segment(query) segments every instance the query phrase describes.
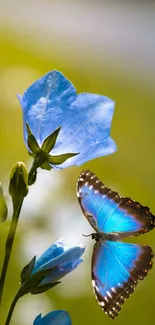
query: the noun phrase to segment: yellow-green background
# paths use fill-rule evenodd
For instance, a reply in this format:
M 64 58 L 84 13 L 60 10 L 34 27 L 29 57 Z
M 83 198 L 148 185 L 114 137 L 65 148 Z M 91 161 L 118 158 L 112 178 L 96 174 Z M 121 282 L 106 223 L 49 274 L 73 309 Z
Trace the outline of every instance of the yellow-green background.
M 12 319 L 11 325 L 25 325 L 32 324 L 35 316 L 40 313 L 44 314 L 53 309 L 67 309 L 72 317 L 73 325 L 86 324 L 110 324 L 111 320 L 107 318 L 98 306 L 92 291 L 90 275 L 90 263 L 92 247 L 91 239 L 81 237 L 84 232 L 90 233 L 91 229 L 83 217 L 76 200 L 75 189 L 75 183 L 82 169 L 89 168 L 94 172 L 110 187 L 118 191 L 124 196 L 130 196 L 155 211 L 155 101 L 154 87 L 155 83 L 155 21 L 154 17 L 155 7 L 153 1 L 139 1 L 135 2 L 121 1 L 110 2 L 106 1 L 19 1 L 0 1 L 0 179 L 5 189 L 5 193 L 9 206 L 9 217 L 11 217 L 11 207 L 7 190 L 9 172 L 14 163 L 18 161 L 24 161 L 26 165 L 30 166 L 29 158 L 23 141 L 22 130 L 22 116 L 20 106 L 16 96 L 17 92 L 21 93 L 35 80 L 54 68 L 61 71 L 76 87 L 78 92 L 90 92 L 102 94 L 110 97 L 116 101 L 116 108 L 113 121 L 111 134 L 118 146 L 118 152 L 107 157 L 103 157 L 87 163 L 79 168 L 74 167 L 60 172 L 56 171 L 49 172 L 48 179 L 54 187 L 57 181 L 61 183 L 54 191 L 46 187 L 46 182 L 39 182 L 39 175 L 34 197 L 25 207 L 21 216 L 9 268 L 0 315 L 0 325 L 4 324 L 8 308 L 19 286 L 19 275 L 22 267 L 28 262 L 35 252 L 40 255 L 44 248 L 40 248 L 42 234 L 46 237 L 49 244 L 61 236 L 70 237 L 69 244 L 85 243 L 87 247 L 83 265 L 71 275 L 63 279 L 62 292 L 58 287 L 40 296 L 26 296 L 19 302 Z M 155 267 L 125 305 L 115 323 L 120 325 L 124 324 L 150 324 L 154 322 L 155 280 Z M 2 266 L 4 250 L 4 245 L 10 223 L 9 219 L 4 224 L 0 224 L 0 258 Z M 155 250 L 155 231 L 136 239 L 136 242 L 149 244 Z M 37 197 L 41 191 L 44 208 L 38 210 L 38 202 Z M 47 220 L 53 227 L 53 231 L 48 229 Z M 53 219 L 57 218 L 56 227 Z M 33 246 L 31 253 L 31 241 Z

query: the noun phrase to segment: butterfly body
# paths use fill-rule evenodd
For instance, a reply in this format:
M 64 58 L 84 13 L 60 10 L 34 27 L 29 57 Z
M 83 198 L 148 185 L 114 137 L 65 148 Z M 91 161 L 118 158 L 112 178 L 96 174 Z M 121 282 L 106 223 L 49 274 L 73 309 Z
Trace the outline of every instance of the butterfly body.
M 102 240 L 102 242 L 107 240 L 112 241 L 120 241 L 120 237 L 119 234 L 115 233 L 110 233 L 108 234 L 100 232 L 96 232 L 98 233 L 92 233 L 91 235 L 93 240 L 94 238 L 96 241 L 96 242 L 100 240 Z
M 144 234 L 154 228 L 155 224 L 155 217 L 147 207 L 145 207 L 129 198 L 123 198 L 117 193 L 108 189 L 91 171 L 84 171 L 79 178 L 77 186 L 77 194 L 80 205 L 85 216 L 96 232 L 92 234 L 92 238 L 96 240 L 93 251 L 91 272 L 92 274 L 92 283 L 95 294 L 99 304 L 106 314 L 114 319 L 118 314 L 124 302 L 130 295 L 138 284 L 138 281 L 145 278 L 152 266 L 152 259 L 154 255 L 152 249 L 146 245 L 140 245 L 125 243 L 121 241 L 122 238 Z

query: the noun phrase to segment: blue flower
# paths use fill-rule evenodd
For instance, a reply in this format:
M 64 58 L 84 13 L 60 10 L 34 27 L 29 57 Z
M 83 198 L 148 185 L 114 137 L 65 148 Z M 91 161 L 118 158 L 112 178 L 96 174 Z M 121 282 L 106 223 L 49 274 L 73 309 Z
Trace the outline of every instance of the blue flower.
M 78 166 L 94 158 L 110 154 L 116 151 L 116 147 L 115 143 L 110 136 L 110 131 L 112 119 L 114 111 L 115 102 L 107 97 L 95 94 L 85 93 L 77 94 L 76 90 L 70 81 L 63 76 L 59 71 L 53 70 L 34 83 L 24 92 L 23 96 L 18 95 L 23 111 L 24 133 L 24 137 L 25 143 L 28 148 L 29 152 L 31 152 L 30 146 L 28 144 L 28 130 L 26 126 L 26 122 L 28 124 L 40 148 L 41 148 L 46 138 L 61 126 L 54 148 L 52 148 L 52 155 L 60 155 L 68 153 L 73 153 L 77 154 L 59 165 L 60 168 L 65 168 L 74 165 Z M 54 168 L 58 168 L 54 163 L 49 164 Z
M 60 239 L 55 243 L 48 248 L 38 259 L 34 258 L 32 260 L 29 264 L 25 266 L 21 273 L 21 291 L 22 295 L 23 295 L 29 292 L 33 294 L 44 292 L 58 284 L 60 279 L 78 267 L 78 266 L 82 261 L 81 257 L 85 250 L 84 246 L 80 245 L 69 248 L 64 245 L 64 240 Z
M 33 325 L 71 325 L 71 319 L 69 315 L 66 311 L 62 310 L 57 310 L 52 312 L 51 312 L 46 315 L 43 317 L 41 317 L 41 314 L 37 316 L 35 320 L 34 321 Z
M 38 260 L 36 260 L 32 273 L 33 274 L 43 270 L 47 270 L 53 268 L 53 271 L 47 276 L 46 276 L 40 284 L 40 286 L 47 283 L 51 283 L 55 282 L 59 280 L 67 274 L 77 268 L 77 267 L 82 261 L 81 256 L 84 252 L 85 251 L 85 247 L 81 245 L 69 248 L 64 245 L 64 239 L 62 238 L 59 240 L 54 244 L 49 247 Z

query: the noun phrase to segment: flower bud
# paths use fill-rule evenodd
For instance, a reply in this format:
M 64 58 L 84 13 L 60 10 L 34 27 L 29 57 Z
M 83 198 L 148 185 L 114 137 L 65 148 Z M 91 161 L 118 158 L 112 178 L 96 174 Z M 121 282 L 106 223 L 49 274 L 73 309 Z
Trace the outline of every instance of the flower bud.
M 70 325 L 72 324 L 71 319 L 67 311 L 63 310 L 56 310 L 51 312 L 50 312 L 43 317 L 42 318 L 41 314 L 37 316 L 35 320 L 34 321 L 33 325 L 45 325 L 49 324 L 56 325 Z
M 17 162 L 13 167 L 11 171 L 10 176 L 9 192 L 12 197 L 18 198 L 22 198 L 26 196 L 28 192 L 28 175 L 27 170 L 23 162 Z
M 1 182 L 0 185 L 0 222 L 4 222 L 6 220 L 8 212 L 8 210 L 5 200 L 2 187 Z

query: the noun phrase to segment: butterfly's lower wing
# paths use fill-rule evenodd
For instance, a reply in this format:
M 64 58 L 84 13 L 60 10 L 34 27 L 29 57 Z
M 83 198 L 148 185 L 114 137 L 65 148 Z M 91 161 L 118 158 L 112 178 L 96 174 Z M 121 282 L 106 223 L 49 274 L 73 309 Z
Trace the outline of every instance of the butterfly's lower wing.
M 152 259 L 154 255 L 152 250 L 149 246 L 132 244 L 120 242 L 104 241 L 100 240 L 95 243 L 92 259 L 92 283 L 95 294 L 99 304 L 106 314 L 108 314 L 111 318 L 115 318 L 118 314 L 121 308 L 125 301 L 131 294 L 134 290 L 138 284 L 138 280 L 143 280 L 147 275 L 152 266 Z
M 109 233 L 114 232 L 122 234 L 122 237 L 125 236 L 139 235 L 148 231 L 154 228 L 155 224 L 155 218 L 150 211 L 148 207 L 145 207 L 129 198 L 123 198 L 119 196 L 119 194 L 109 189 L 98 179 L 96 175 L 91 172 L 87 170 L 82 172 L 78 180 L 77 187 L 77 194 L 80 205 L 84 214 L 87 218 L 91 225 L 96 231 L 100 232 Z

